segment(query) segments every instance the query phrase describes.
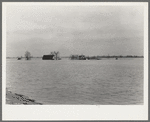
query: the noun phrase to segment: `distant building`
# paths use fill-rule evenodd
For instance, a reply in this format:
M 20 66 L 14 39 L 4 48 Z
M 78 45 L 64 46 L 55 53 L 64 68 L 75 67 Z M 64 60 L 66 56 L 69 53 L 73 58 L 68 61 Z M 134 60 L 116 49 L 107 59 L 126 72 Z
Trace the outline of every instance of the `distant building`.
M 17 60 L 21 60 L 23 58 L 17 58 Z
M 54 60 L 54 55 L 43 55 L 42 59 L 45 60 Z
M 73 60 L 86 60 L 86 57 L 83 55 L 71 55 L 70 59 Z
M 79 58 L 79 60 L 86 60 L 86 57 L 84 55 L 80 55 Z

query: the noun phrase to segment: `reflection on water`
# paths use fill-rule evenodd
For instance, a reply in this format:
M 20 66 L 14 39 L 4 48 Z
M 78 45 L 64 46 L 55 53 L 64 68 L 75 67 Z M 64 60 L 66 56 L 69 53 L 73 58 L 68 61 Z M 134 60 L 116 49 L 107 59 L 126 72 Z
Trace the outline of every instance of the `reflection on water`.
M 7 64 L 6 73 L 6 84 L 7 88 L 13 92 L 25 95 L 36 100 L 37 101 L 46 104 L 90 104 L 111 105 L 109 104 L 116 105 L 121 105 L 128 104 L 126 105 L 135 104 L 143 104 L 143 59 L 133 59 L 111 60 L 73 60 L 45 61 L 38 59 L 33 59 L 29 61 L 12 59 L 7 59 L 6 66 Z

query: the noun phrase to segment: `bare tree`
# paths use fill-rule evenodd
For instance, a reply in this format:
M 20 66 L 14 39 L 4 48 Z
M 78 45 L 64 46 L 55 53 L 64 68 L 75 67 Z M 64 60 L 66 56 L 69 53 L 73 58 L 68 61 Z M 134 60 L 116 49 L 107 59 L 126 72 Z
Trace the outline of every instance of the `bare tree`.
M 58 60 L 59 58 L 59 51 L 57 52 L 53 51 L 55 52 L 51 52 L 50 54 L 55 56 L 55 60 Z
M 25 53 L 25 58 L 28 60 L 32 59 L 31 58 L 31 53 L 27 51 Z
M 54 52 L 49 53 L 52 55 L 55 55 Z
M 55 57 L 57 61 L 58 59 L 59 51 L 57 52 L 54 51 Z

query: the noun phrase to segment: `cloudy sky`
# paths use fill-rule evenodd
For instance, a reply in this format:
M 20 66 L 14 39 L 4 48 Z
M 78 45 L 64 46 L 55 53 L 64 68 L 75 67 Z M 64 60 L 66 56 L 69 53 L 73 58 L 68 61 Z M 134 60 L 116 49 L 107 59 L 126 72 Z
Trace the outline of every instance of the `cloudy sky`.
M 66 5 L 60 6 L 54 5 L 37 5 L 15 4 L 11 4 L 6 6 L 6 51 L 7 56 L 12 57 L 19 56 L 23 56 L 27 50 L 34 56 L 41 56 L 45 54 L 48 54 L 53 51 L 59 51 L 61 56 L 68 56 L 72 54 L 76 54 L 95 55 L 143 55 L 144 37 L 144 8 L 141 6 L 82 6 L 78 5 L 76 6 Z

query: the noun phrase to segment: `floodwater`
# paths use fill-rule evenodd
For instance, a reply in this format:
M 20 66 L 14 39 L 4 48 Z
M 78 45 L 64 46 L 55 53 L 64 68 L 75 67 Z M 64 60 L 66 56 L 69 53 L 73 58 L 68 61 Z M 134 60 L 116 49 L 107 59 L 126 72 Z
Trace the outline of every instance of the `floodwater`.
M 106 59 L 102 60 L 57 60 L 59 61 L 51 60 L 33 59 L 28 61 L 24 60 L 8 59 L 6 61 L 6 87 L 11 91 L 16 93 L 25 95 L 35 100 L 44 104 L 54 105 L 63 104 L 73 105 L 78 104 L 78 105 L 82 104 L 91 105 L 124 105 L 143 104 L 143 84 L 144 70 L 143 72 L 144 67 L 143 63 L 144 59 L 126 59 L 110 60 Z

